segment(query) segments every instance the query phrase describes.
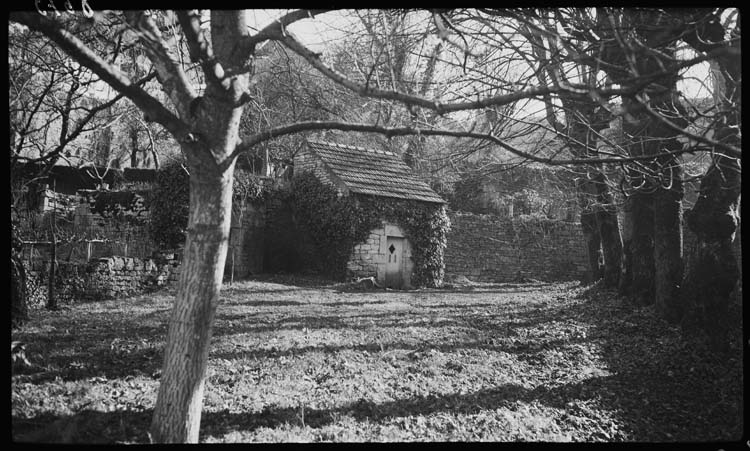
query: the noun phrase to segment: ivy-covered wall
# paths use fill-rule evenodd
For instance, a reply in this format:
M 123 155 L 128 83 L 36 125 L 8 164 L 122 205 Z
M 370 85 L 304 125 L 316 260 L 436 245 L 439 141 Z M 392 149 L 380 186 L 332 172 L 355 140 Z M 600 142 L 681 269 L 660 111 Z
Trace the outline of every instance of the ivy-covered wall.
M 334 186 L 321 182 L 313 171 L 296 173 L 292 183 L 292 208 L 295 225 L 298 231 L 299 257 L 306 267 L 314 268 L 336 278 L 342 279 L 356 274 L 349 263 L 355 254 L 355 246 L 366 243 L 374 229 L 385 227 L 384 223 L 391 223 L 399 227 L 410 244 L 413 269 L 410 279 L 411 285 L 433 287 L 442 285 L 444 273 L 443 253 L 450 224 L 443 205 L 409 200 L 364 195 L 340 196 Z
M 464 276 L 474 281 L 493 282 L 510 282 L 525 278 L 547 281 L 579 280 L 587 270 L 587 257 L 580 224 L 525 215 L 513 218 L 457 212 L 449 212 L 452 227 L 448 237 L 448 245 L 445 252 L 446 279 Z

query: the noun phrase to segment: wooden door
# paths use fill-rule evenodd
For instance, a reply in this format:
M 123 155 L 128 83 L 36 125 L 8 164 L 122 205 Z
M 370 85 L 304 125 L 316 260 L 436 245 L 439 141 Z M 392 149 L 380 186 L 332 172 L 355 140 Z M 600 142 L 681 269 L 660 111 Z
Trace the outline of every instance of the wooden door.
M 387 237 L 386 250 L 386 286 L 392 288 L 401 288 L 403 283 L 402 275 L 404 247 L 404 238 L 398 237 L 391 237 Z

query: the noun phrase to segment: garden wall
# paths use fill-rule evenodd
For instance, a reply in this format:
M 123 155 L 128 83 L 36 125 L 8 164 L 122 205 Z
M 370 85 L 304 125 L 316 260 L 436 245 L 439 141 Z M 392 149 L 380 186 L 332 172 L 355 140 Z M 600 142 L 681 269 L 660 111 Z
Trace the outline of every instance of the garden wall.
M 146 203 L 146 191 L 111 191 L 79 190 L 77 194 L 78 202 L 73 219 L 76 232 L 80 235 L 92 238 L 103 238 L 107 243 L 100 243 L 89 251 L 89 258 L 100 256 L 123 255 L 130 257 L 149 258 L 155 246 L 150 236 L 148 224 L 150 215 Z
M 154 290 L 177 281 L 180 273 L 180 257 L 175 254 L 161 254 L 157 259 L 147 259 L 119 257 L 98 258 L 87 263 L 65 262 L 58 262 L 55 288 L 56 298 L 61 302 L 102 300 L 138 294 Z M 46 304 L 49 269 L 49 262 L 40 260 L 33 260 L 26 263 L 28 282 L 28 290 L 31 307 L 40 306 Z
M 266 208 L 264 204 L 257 202 L 247 202 L 240 206 L 233 205 L 230 234 L 229 246 L 225 268 L 225 276 L 233 278 L 244 278 L 263 271 L 264 244 L 265 240 Z
M 448 242 L 444 257 L 446 279 L 464 276 L 474 281 L 493 282 L 511 282 L 523 277 L 547 281 L 580 280 L 586 273 L 588 264 L 584 241 L 579 223 L 542 219 L 526 216 L 512 218 L 456 212 L 448 212 L 452 226 L 448 236 Z

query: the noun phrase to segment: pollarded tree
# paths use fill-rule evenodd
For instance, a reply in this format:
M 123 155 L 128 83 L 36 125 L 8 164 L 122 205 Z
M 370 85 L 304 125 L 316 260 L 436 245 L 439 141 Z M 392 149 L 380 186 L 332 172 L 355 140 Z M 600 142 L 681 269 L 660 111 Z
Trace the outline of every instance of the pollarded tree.
M 703 55 L 715 54 L 718 68 L 714 83 L 714 97 L 717 102 L 712 130 L 715 142 L 712 147 L 711 164 L 701 181 L 699 197 L 695 205 L 686 215 L 688 227 L 697 235 L 696 253 L 690 257 L 686 264 L 681 294 L 687 308 L 685 324 L 698 323 L 708 332 L 715 348 L 726 348 L 728 341 L 728 307 L 732 291 L 736 289 L 740 272 L 732 250 L 732 244 L 739 226 L 741 187 L 741 166 L 740 155 L 730 150 L 741 148 L 741 67 L 740 46 L 741 28 L 739 15 L 732 24 L 737 11 L 701 10 L 691 18 L 696 26 L 682 39 Z M 716 144 L 730 145 L 729 149 Z
M 598 61 L 614 82 L 638 91 L 621 97 L 624 114 L 623 130 L 629 141 L 627 148 L 631 156 L 650 156 L 640 168 L 629 167 L 627 171 L 633 191 L 630 201 L 633 228 L 632 247 L 633 264 L 631 294 L 647 302 L 653 299 L 658 311 L 673 323 L 679 321 L 684 313 L 682 243 L 682 165 L 679 155 L 686 150 L 702 150 L 725 156 L 730 167 L 740 156 L 738 135 L 733 132 L 723 138 L 719 130 L 713 135 L 696 135 L 687 130 L 692 118 L 689 109 L 702 110 L 677 90 L 681 72 L 666 70 L 670 65 L 688 63 L 680 53 L 685 42 L 692 42 L 702 53 L 692 60 L 712 60 L 723 66 L 725 73 L 733 72 L 730 77 L 740 77 L 738 37 L 727 39 L 717 18 L 721 11 L 694 9 L 665 10 L 600 8 L 596 12 L 596 18 L 591 22 L 600 37 Z M 736 114 L 740 111 L 739 103 L 730 101 L 719 109 Z M 718 34 L 715 26 L 708 42 L 699 38 L 714 24 L 719 26 Z M 699 210 L 695 213 L 706 216 L 698 221 L 711 221 L 712 212 Z M 727 193 L 738 192 L 738 183 L 729 182 Z M 680 138 L 688 137 L 695 141 L 685 148 Z M 739 180 L 738 165 L 731 173 Z M 721 205 L 731 211 L 730 200 Z M 713 179 L 710 169 L 705 180 Z

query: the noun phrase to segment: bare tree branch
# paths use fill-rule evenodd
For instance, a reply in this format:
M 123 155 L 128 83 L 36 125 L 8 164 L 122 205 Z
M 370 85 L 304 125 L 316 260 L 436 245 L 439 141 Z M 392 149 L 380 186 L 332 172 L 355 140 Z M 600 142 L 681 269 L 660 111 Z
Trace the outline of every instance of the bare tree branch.
M 153 18 L 144 11 L 126 11 L 124 14 L 129 24 L 139 36 L 148 57 L 153 63 L 158 75 L 159 80 L 179 114 L 181 118 L 189 118 L 189 105 L 197 96 L 182 67 L 177 63 L 177 59 L 174 55 L 179 48 L 179 44 L 173 37 L 165 40 L 164 35 L 154 22 Z
M 73 58 L 90 69 L 116 90 L 126 96 L 148 115 L 150 119 L 159 123 L 172 133 L 176 137 L 185 137 L 189 132 L 187 125 L 155 98 L 133 82 L 125 75 L 94 52 L 72 33 L 65 29 L 58 23 L 39 14 L 26 12 L 15 12 L 10 14 L 10 20 L 20 23 L 43 33 L 56 43 Z
M 653 160 L 656 156 L 650 155 L 604 158 L 592 158 L 556 160 L 552 157 L 542 157 L 516 148 L 490 133 L 479 133 L 468 131 L 460 131 L 441 129 L 421 129 L 413 127 L 388 127 L 370 124 L 329 121 L 303 121 L 267 129 L 249 136 L 240 143 L 233 153 L 235 157 L 244 152 L 250 151 L 252 147 L 262 142 L 290 134 L 307 131 L 322 130 L 333 130 L 378 133 L 390 138 L 397 136 L 422 135 L 427 136 L 444 136 L 485 140 L 493 143 L 520 157 L 543 164 L 559 166 L 577 164 L 622 163 L 645 160 Z M 685 149 L 676 151 L 664 152 L 660 156 L 681 154 L 694 152 L 696 149 Z
M 635 98 L 648 114 L 662 123 L 671 129 L 693 140 L 721 149 L 729 156 L 735 158 L 742 158 L 742 150 L 732 145 L 723 143 L 704 136 L 701 136 L 691 132 L 685 128 L 680 127 L 657 112 L 652 109 L 647 103 L 642 100 L 641 96 L 636 96 Z
M 234 53 L 239 55 L 243 59 L 247 59 L 254 52 L 256 45 L 264 41 L 271 39 L 279 34 L 286 34 L 285 28 L 295 22 L 305 19 L 314 17 L 316 15 L 331 11 L 330 9 L 303 9 L 290 12 L 279 18 L 254 35 L 248 37 L 237 43 Z

